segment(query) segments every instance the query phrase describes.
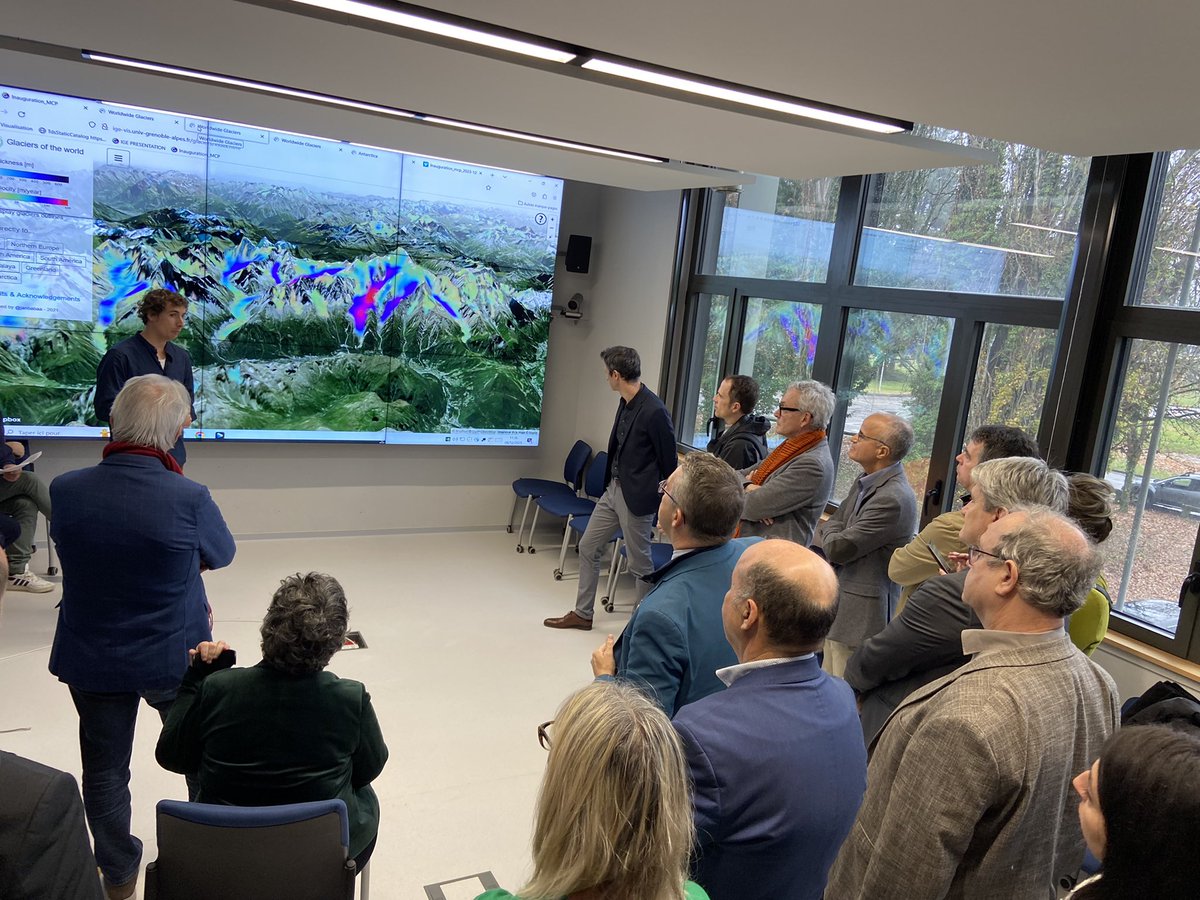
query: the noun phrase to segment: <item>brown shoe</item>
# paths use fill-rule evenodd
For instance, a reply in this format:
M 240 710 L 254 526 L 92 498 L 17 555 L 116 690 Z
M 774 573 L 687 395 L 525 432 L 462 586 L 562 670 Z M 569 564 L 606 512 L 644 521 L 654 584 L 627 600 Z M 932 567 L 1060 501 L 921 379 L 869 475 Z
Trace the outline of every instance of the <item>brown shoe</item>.
M 133 879 L 122 884 L 113 884 L 107 878 L 102 876 L 101 880 L 106 896 L 110 900 L 128 900 L 135 896 L 138 877 L 136 873 Z
M 587 631 L 591 630 L 593 626 L 592 620 L 581 616 L 573 610 L 563 616 L 555 618 L 548 618 L 544 620 L 544 627 L 559 629 L 575 629 Z

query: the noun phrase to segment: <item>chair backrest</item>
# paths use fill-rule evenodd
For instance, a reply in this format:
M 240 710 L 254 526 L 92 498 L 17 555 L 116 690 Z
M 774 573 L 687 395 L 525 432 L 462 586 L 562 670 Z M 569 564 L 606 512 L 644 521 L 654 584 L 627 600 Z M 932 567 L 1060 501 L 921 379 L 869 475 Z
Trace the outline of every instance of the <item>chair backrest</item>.
M 266 807 L 242 807 L 163 800 L 157 806 L 158 859 L 146 868 L 145 900 L 197 900 L 219 896 L 224 900 L 353 900 L 355 867 L 348 854 L 349 840 L 348 816 L 344 800 L 334 800 Z
M 607 451 L 596 454 L 587 470 L 585 482 L 585 492 L 589 497 L 598 498 L 603 494 L 605 487 L 605 478 L 608 456 Z
M 588 461 L 592 453 L 592 447 L 586 442 L 582 440 L 577 440 L 566 458 L 564 466 L 564 482 L 572 485 L 577 494 L 582 487 Z

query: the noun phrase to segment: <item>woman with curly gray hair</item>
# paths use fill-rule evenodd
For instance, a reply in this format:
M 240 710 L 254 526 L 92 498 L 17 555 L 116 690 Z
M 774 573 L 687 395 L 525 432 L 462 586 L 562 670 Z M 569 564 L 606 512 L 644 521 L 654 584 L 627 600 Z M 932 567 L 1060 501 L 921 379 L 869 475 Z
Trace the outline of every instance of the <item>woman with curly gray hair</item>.
M 164 769 L 198 777 L 200 788 L 197 801 L 245 806 L 272 805 L 340 798 L 346 802 L 350 823 L 350 852 L 361 870 L 375 845 L 379 815 L 378 800 L 369 783 L 380 774 L 389 753 L 364 685 L 324 671 L 334 653 L 342 646 L 348 626 L 348 610 L 342 586 L 331 575 L 311 573 L 286 577 L 275 594 L 261 626 L 263 661 L 250 668 L 233 669 L 233 654 L 224 642 L 203 642 L 190 652 L 193 664 L 186 673 L 159 740 L 155 756 Z

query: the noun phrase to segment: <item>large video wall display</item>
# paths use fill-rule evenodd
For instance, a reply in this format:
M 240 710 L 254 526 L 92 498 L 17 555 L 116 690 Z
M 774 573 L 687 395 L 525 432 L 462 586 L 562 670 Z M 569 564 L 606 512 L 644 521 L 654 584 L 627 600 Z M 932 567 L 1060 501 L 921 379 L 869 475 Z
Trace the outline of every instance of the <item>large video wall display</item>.
M 107 348 L 141 330 L 137 302 L 150 288 L 169 287 L 190 300 L 186 325 L 178 340 L 194 361 L 197 419 L 186 435 L 203 440 L 308 440 L 400 443 L 533 445 L 538 441 L 562 187 L 558 179 L 416 156 L 344 142 L 16 88 L 0 88 L 0 414 L 12 436 L 88 437 L 107 434 L 92 410 L 96 367 Z

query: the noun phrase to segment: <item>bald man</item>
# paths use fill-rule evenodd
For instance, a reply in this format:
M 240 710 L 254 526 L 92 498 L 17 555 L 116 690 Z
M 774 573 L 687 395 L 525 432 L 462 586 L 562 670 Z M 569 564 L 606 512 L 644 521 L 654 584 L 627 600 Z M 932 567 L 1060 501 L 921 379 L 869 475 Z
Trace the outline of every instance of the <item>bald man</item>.
M 971 662 L 914 692 L 899 705 L 874 743 L 867 791 L 860 812 L 830 874 L 828 896 L 840 900 L 915 900 L 950 897 L 977 900 L 1053 897 L 1060 876 L 1077 872 L 1084 850 L 1071 782 L 1074 773 L 1087 768 L 1118 723 L 1118 694 L 1111 678 L 1072 644 L 1063 620 L 1081 606 L 1101 568 L 1102 556 L 1072 522 L 1045 507 L 1029 507 L 998 518 L 968 550 L 970 563 L 962 595 L 984 627 L 962 632 L 961 643 Z
M 863 470 L 834 514 L 817 528 L 814 544 L 820 546 L 827 560 L 836 567 L 840 584 L 839 612 L 826 643 L 823 666 L 831 674 L 842 677 L 849 656 L 867 639 L 885 628 L 894 612 L 901 588 L 888 577 L 888 564 L 895 550 L 907 544 L 916 532 L 919 518 L 917 500 L 900 463 L 913 445 L 914 433 L 908 422 L 891 413 L 874 413 L 866 418 L 851 441 L 847 456 Z
M 820 900 L 828 871 L 852 824 L 866 785 L 866 756 L 852 692 L 845 683 L 822 672 L 815 657 L 837 613 L 838 581 L 830 566 L 810 550 L 786 539 L 769 539 L 747 548 L 738 562 L 722 607 L 723 630 L 739 662 L 716 672 L 729 688 L 681 708 L 673 721 L 684 743 L 692 784 L 697 835 L 695 879 L 713 900 L 752 900 L 781 897 Z

